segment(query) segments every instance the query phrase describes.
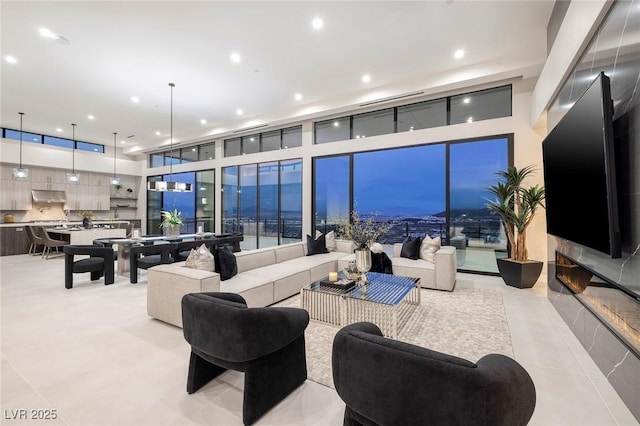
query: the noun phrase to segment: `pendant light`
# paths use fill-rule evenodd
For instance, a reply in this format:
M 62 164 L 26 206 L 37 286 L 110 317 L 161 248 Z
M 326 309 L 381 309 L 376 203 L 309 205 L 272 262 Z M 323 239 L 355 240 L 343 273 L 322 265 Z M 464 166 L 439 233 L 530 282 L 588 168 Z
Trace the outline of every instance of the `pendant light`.
M 148 182 L 148 191 L 169 192 L 192 192 L 192 187 L 191 183 L 177 182 L 173 181 L 172 166 L 173 161 L 170 161 L 170 172 L 167 181 L 152 181 Z M 170 150 L 172 156 L 173 154 L 172 142 L 173 126 L 173 89 L 175 86 L 174 82 L 169 84 L 171 96 L 170 101 Z
M 19 167 L 12 170 L 14 180 L 23 180 L 27 179 L 29 171 L 28 169 L 22 167 L 22 154 L 23 132 L 23 119 L 24 113 L 19 111 L 20 119 L 20 152 Z
M 110 183 L 113 185 L 119 185 L 120 183 L 120 178 L 117 176 L 116 171 L 116 150 L 117 142 L 116 144 L 117 133 L 115 132 L 113 133 L 114 137 L 114 171 L 113 176 L 110 177 Z
M 79 174 L 75 172 L 75 152 L 76 148 L 75 133 L 75 126 L 77 125 L 72 123 L 73 136 L 72 157 L 72 171 L 71 173 L 67 173 L 67 177 L 68 181 L 74 183 L 78 183 L 80 178 Z

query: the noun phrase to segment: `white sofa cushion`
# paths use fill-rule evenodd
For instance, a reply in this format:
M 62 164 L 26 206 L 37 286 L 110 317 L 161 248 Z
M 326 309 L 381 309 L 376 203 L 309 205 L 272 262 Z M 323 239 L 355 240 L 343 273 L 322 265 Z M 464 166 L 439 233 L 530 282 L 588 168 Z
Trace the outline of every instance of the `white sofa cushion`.
M 240 294 L 246 300 L 248 307 L 263 307 L 274 303 L 273 294 L 273 281 L 265 276 L 259 274 L 255 274 L 251 271 L 246 271 L 220 283 L 220 291 Z
M 272 246 L 269 248 L 246 251 L 243 251 L 235 253 L 237 265 L 238 274 L 251 270 L 276 263 L 275 251 Z
M 285 262 L 292 259 L 304 256 L 306 255 L 304 243 L 296 243 L 283 245 L 274 247 L 276 262 L 279 263 Z

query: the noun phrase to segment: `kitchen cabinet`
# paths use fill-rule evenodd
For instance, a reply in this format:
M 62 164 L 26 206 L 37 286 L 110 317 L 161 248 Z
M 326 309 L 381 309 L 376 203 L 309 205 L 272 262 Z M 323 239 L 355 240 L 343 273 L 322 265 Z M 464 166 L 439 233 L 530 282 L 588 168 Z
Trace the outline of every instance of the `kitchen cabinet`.
M 33 168 L 30 171 L 32 183 L 32 189 L 41 190 L 65 190 L 66 175 L 65 171 L 57 169 Z
M 35 182 L 31 182 L 33 191 L 34 190 L 43 190 L 58 191 L 62 191 L 66 190 L 65 183 L 50 183 L 46 182 L 34 181 Z
M 23 254 L 27 254 L 29 250 L 30 242 L 25 229 L 24 226 L 18 226 L 14 227 L 0 227 L 0 256 Z
M 88 173 L 87 184 L 92 186 L 105 187 L 110 188 L 110 175 L 99 173 Z
M 35 168 L 30 169 L 31 180 L 34 182 L 41 182 L 53 184 L 64 184 L 66 181 L 66 171 L 59 169 Z
M 2 188 L 0 198 L 0 210 L 30 210 L 32 207 L 31 182 L 27 180 L 5 180 L 0 181 Z
M 66 205 L 68 210 L 95 210 L 97 211 L 110 209 L 110 204 L 109 187 L 103 187 L 84 185 L 73 183 L 68 183 L 65 190 L 67 198 L 67 202 Z

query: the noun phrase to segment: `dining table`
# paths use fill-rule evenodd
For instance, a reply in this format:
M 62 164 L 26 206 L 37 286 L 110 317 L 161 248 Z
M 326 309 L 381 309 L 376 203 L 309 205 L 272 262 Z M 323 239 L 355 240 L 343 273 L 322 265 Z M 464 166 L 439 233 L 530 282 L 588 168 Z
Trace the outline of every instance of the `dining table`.
M 231 245 L 234 252 L 240 251 L 240 243 L 243 239 L 243 234 L 218 234 L 206 232 L 200 233 L 181 234 L 173 236 L 163 235 L 150 235 L 133 238 L 112 238 L 114 237 L 98 238 L 93 240 L 93 244 L 117 246 L 117 257 L 116 274 L 123 276 L 129 276 L 129 254 L 131 246 L 136 246 L 156 244 L 160 244 L 168 242 L 175 242 L 199 240 L 214 240 L 214 245 Z

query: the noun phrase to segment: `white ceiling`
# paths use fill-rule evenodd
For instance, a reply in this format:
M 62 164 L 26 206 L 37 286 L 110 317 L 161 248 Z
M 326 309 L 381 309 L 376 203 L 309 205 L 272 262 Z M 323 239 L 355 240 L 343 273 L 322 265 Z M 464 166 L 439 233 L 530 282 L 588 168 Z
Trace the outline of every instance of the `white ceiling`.
M 170 91 L 167 83 L 174 82 L 173 144 L 205 139 L 261 124 L 278 125 L 293 117 L 306 118 L 334 113 L 364 102 L 420 91 L 435 93 L 503 78 L 536 76 L 546 56 L 546 28 L 553 5 L 553 1 L 466 1 L 454 0 L 411 2 L 302 2 L 107 1 L 41 2 L 1 1 L 2 44 L 1 93 L 2 127 L 19 128 L 19 112 L 24 112 L 24 130 L 71 138 L 71 123 L 76 123 L 76 139 L 111 145 L 114 131 L 127 143 L 118 146 L 131 154 L 168 144 Z M 42 27 L 69 40 L 68 44 L 39 35 Z M 324 19 L 324 29 L 317 31 L 310 25 L 315 16 Z M 466 56 L 458 60 L 453 57 L 454 50 L 464 48 Z M 238 65 L 230 61 L 232 51 L 243 57 Z M 14 65 L 4 61 L 7 54 L 18 59 Z M 365 85 L 360 79 L 367 72 L 372 80 Z M 300 102 L 293 98 L 298 92 L 304 96 Z M 140 102 L 132 103 L 131 96 L 139 96 Z M 238 107 L 244 111 L 244 116 L 235 115 Z

